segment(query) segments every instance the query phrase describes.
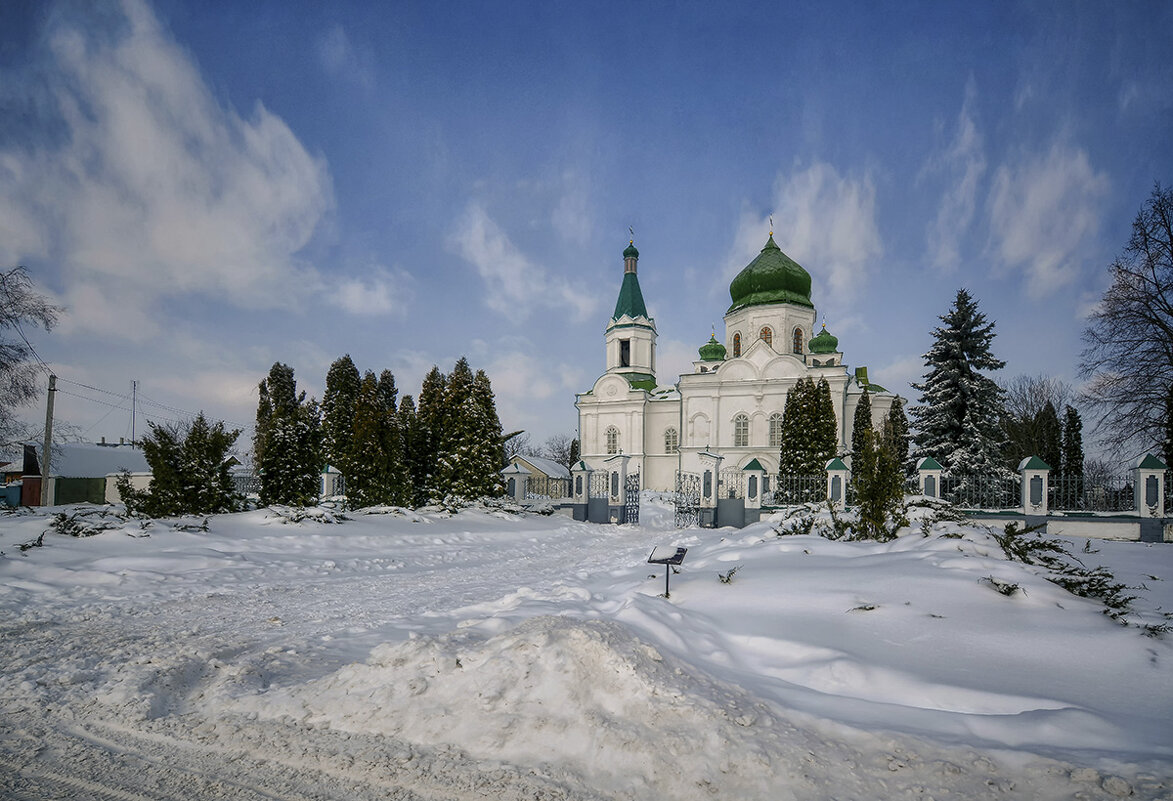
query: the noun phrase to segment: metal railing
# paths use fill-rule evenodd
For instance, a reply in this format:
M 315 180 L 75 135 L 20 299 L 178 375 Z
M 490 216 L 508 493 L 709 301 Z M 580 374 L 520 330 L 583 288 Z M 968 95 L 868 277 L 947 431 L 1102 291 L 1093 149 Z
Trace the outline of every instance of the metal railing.
M 724 499 L 745 498 L 745 476 L 742 470 L 735 468 L 728 468 L 720 471 L 718 497 Z
M 1105 477 L 1090 479 L 1080 476 L 1053 476 L 1049 478 L 1048 497 L 1048 508 L 1053 511 L 1124 512 L 1136 510 L 1132 476 Z
M 1020 507 L 1022 502 L 1021 495 L 1021 479 L 1017 476 L 1009 477 L 994 475 L 984 475 L 943 476 L 941 482 L 941 497 L 965 509 L 999 510 Z
M 571 493 L 571 483 L 569 478 L 552 477 L 543 475 L 531 476 L 527 479 L 526 490 L 526 500 L 557 500 L 570 497 Z
M 827 478 L 826 474 L 800 476 L 779 474 L 771 478 L 771 490 L 763 494 L 762 501 L 763 505 L 770 506 L 796 505 L 811 502 L 821 502 L 827 500 Z

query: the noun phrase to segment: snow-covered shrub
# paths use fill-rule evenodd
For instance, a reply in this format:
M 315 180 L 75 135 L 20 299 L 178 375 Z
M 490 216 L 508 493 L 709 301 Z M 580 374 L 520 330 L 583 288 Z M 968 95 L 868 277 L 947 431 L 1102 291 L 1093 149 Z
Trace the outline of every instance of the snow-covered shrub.
M 130 516 L 125 511 L 113 506 L 94 507 L 84 506 L 72 512 L 58 512 L 53 515 L 49 523 L 52 530 L 65 535 L 76 537 L 89 537 L 108 530 L 121 529 L 127 522 Z
M 330 524 L 342 523 L 350 518 L 332 509 L 319 506 L 304 507 L 277 505 L 268 506 L 269 519 L 275 519 L 284 524 L 289 523 L 299 523 L 306 521 Z

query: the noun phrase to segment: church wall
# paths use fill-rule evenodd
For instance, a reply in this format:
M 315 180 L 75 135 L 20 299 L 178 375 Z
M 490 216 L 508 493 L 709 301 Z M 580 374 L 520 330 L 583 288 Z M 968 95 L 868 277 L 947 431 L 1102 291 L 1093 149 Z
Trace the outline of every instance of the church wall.
M 806 351 L 807 343 L 813 335 L 812 329 L 815 321 L 815 311 L 800 306 L 753 306 L 733 312 L 725 317 L 726 330 L 725 345 L 730 358 L 734 352 L 733 334 L 740 332 L 743 353 L 758 339 L 762 328 L 768 326 L 773 334 L 772 348 L 778 353 L 793 353 L 793 331 L 797 327 L 803 330 L 802 351 Z

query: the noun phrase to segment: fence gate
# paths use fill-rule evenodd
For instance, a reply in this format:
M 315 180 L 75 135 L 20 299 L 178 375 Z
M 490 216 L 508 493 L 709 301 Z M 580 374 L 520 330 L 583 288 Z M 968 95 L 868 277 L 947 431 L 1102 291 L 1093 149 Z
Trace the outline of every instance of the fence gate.
M 625 483 L 625 522 L 629 524 L 635 524 L 639 522 L 640 495 L 640 473 L 633 473 L 626 476 Z
M 675 507 L 674 523 L 677 528 L 695 527 L 699 524 L 701 489 L 701 478 L 699 474 L 677 471 L 676 476 Z

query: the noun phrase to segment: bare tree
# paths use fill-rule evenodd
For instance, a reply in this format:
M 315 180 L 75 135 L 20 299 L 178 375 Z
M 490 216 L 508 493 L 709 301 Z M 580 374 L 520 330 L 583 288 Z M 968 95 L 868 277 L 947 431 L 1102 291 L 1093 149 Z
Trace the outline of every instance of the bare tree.
M 1082 353 L 1081 372 L 1090 379 L 1083 395 L 1096 414 L 1095 423 L 1101 442 L 1121 456 L 1147 450 L 1156 452 L 1161 446 L 1165 420 L 1164 399 L 1173 384 L 1173 191 L 1157 184 L 1133 223 L 1131 236 L 1122 255 L 1111 264 L 1112 282 L 1082 335 L 1087 346 Z
M 49 330 L 56 322 L 60 309 L 48 302 L 46 298 L 33 290 L 31 281 L 24 267 L 18 266 L 0 274 L 0 441 L 6 441 L 19 432 L 21 426 L 15 417 L 16 410 L 27 404 L 35 397 L 38 385 L 39 368 L 34 359 L 36 355 L 23 332 L 22 325 L 32 325 Z
M 1021 459 L 1028 456 L 1042 456 L 1047 447 L 1047 438 L 1051 432 L 1046 431 L 1046 416 L 1041 414 L 1048 404 L 1059 414 L 1071 403 L 1073 393 L 1071 387 L 1058 378 L 1040 375 L 1033 376 L 1021 375 L 1002 383 L 1004 406 L 1004 415 L 1002 423 L 1006 438 L 1003 450 L 1006 465 L 1014 470 Z
M 506 461 L 510 460 L 516 455 L 529 455 L 532 451 L 529 434 L 523 431 L 517 431 L 504 437 L 504 448 Z
M 578 457 L 578 441 L 573 435 L 565 434 L 557 434 L 548 438 L 542 448 L 541 455 L 564 466 L 569 470 Z

